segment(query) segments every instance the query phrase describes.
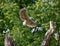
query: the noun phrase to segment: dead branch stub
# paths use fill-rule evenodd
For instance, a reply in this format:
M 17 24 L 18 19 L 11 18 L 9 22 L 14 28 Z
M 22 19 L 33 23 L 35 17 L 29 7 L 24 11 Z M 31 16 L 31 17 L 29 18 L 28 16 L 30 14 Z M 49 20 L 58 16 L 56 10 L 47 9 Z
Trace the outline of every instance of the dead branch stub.
M 49 46 L 50 39 L 51 39 L 55 30 L 56 26 L 55 22 L 51 21 L 50 22 L 50 29 L 46 32 L 43 40 L 41 44 L 41 46 Z

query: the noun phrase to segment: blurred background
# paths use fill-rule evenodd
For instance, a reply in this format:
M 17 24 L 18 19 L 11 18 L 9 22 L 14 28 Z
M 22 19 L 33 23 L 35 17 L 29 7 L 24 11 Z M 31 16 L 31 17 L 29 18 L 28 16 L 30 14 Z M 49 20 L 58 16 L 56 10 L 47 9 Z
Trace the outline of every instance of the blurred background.
M 52 21 L 56 22 L 56 28 L 57 26 L 55 33 L 58 33 L 54 35 L 53 36 L 50 42 L 50 46 L 60 46 L 60 0 L 0 0 L 0 46 L 4 46 L 4 32 L 3 34 L 4 30 L 6 32 L 8 28 L 10 31 L 10 33 L 13 35 L 11 35 L 14 41 L 15 41 L 15 45 L 18 46 L 40 46 L 43 39 L 44 35 L 49 28 L 49 22 Z M 27 13 L 30 18 L 31 16 L 34 20 L 38 25 L 38 26 L 43 28 L 43 30 L 42 31 L 38 31 L 33 34 L 31 31 L 31 28 L 27 27 L 28 26 L 23 26 L 22 22 L 19 16 L 19 11 L 22 7 L 23 9 L 25 7 L 27 9 L 28 13 Z

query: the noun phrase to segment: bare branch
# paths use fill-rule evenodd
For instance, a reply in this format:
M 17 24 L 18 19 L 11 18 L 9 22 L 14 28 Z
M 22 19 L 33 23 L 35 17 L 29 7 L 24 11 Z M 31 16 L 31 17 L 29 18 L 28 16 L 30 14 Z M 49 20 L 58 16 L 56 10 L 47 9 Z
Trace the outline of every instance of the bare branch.
M 11 34 L 6 34 L 5 37 L 5 43 L 4 41 L 5 46 L 15 46 L 15 45 L 11 36 L 9 35 Z
M 50 22 L 50 29 L 47 31 L 41 44 L 41 46 L 49 46 L 49 43 L 52 36 L 55 30 L 56 26 L 55 22 L 51 21 Z

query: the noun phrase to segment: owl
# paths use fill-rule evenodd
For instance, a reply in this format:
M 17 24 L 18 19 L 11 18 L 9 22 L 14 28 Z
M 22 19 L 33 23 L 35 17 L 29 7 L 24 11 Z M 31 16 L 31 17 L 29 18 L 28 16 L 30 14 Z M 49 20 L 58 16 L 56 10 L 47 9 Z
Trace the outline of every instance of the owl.
M 26 8 L 22 8 L 19 12 L 20 18 L 23 22 L 23 25 L 27 26 L 32 28 L 37 26 L 37 24 L 31 19 L 27 16 L 27 12 Z

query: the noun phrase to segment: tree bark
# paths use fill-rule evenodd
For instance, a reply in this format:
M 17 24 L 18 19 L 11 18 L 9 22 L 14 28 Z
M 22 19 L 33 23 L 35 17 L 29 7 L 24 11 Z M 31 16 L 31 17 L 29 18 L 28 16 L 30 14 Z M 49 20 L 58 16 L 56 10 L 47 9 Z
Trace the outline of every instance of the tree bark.
M 4 44 L 6 46 L 15 46 L 15 44 L 12 38 L 9 33 L 5 35 L 5 39 Z
M 46 32 L 43 40 L 41 44 L 41 46 L 49 46 L 49 43 L 54 33 L 56 26 L 55 22 L 51 21 L 50 22 L 50 29 Z

